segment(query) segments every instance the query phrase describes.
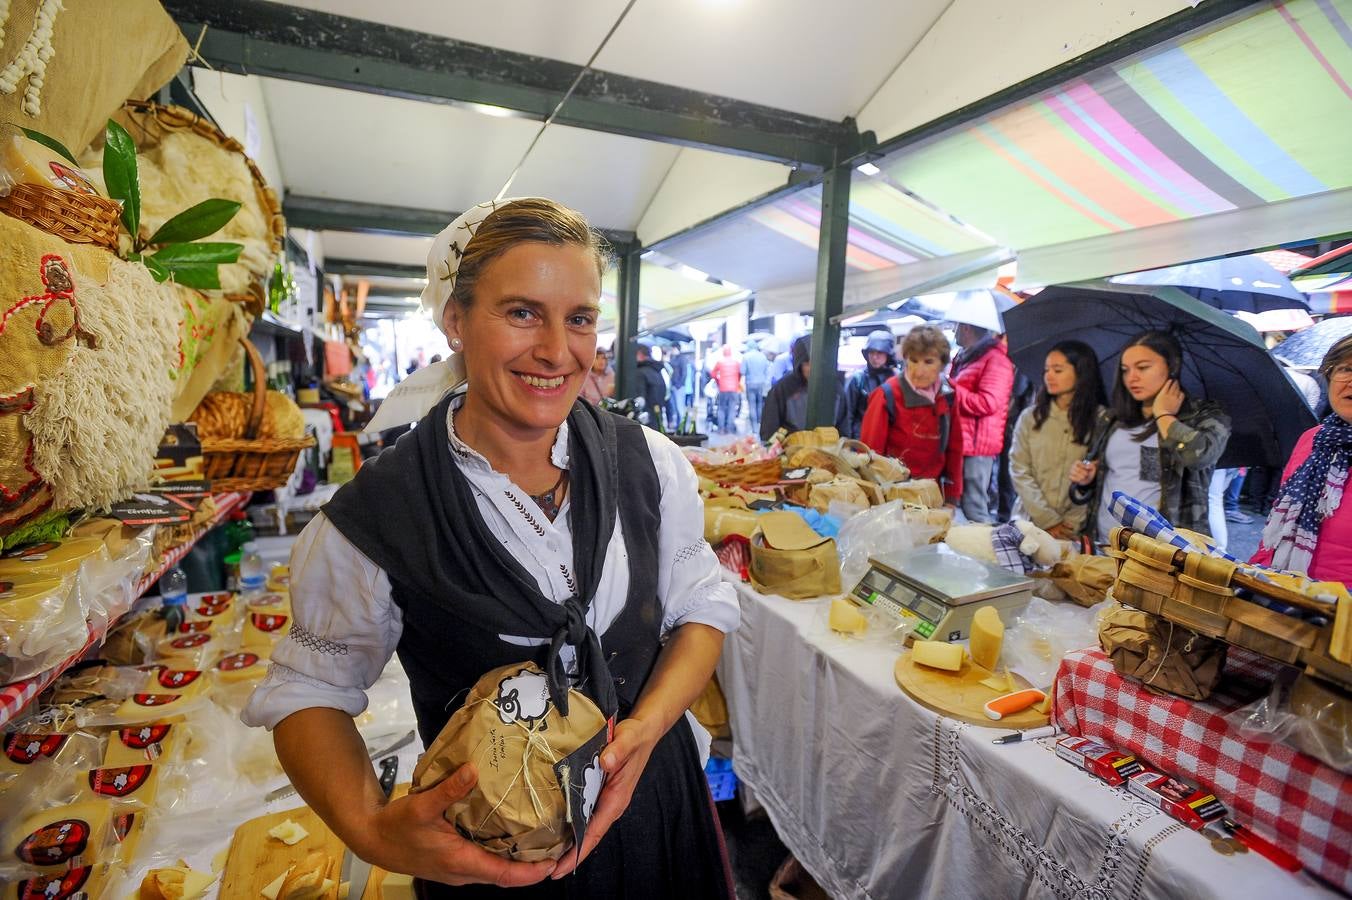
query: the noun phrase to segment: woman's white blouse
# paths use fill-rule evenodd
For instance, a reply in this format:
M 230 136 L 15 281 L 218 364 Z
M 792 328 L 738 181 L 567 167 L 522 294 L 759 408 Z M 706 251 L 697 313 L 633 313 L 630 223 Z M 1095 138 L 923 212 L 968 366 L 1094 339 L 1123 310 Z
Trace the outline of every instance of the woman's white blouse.
M 253 693 L 242 715 L 245 724 L 270 728 L 292 713 L 309 707 L 330 707 L 357 717 L 367 706 L 366 693 L 394 654 L 402 632 L 402 612 L 392 601 L 389 577 L 321 514 L 309 523 L 296 540 L 291 557 L 292 630 L 275 648 L 268 674 Z M 659 433 L 643 428 L 662 494 L 651 498 L 626 497 L 624 501 L 660 503 L 661 524 L 658 545 L 657 595 L 663 609 L 662 636 L 684 623 L 700 623 L 731 633 L 741 620 L 734 588 L 721 580 L 717 558 L 703 537 L 703 514 L 694 471 L 674 443 Z M 536 579 L 543 594 L 560 604 L 572 595 L 572 548 L 567 499 L 552 524 L 524 491 L 491 467 L 486 459 L 456 437 L 452 421 L 458 400 L 447 415 L 450 444 L 473 490 L 480 513 L 492 533 Z M 588 620 L 601 639 L 626 604 L 629 576 L 621 523 L 617 520 Z M 566 421 L 552 448 L 552 462 L 561 469 L 568 466 Z M 544 644 L 544 640 L 502 635 L 504 640 L 524 645 Z M 564 662 L 572 668 L 572 647 L 564 647 Z

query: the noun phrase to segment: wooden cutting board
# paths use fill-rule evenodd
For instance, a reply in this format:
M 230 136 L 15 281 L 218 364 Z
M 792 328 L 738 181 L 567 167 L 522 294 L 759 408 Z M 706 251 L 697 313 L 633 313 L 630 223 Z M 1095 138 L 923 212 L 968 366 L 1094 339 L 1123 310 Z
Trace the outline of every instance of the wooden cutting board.
M 1002 694 L 980 683 L 992 674 L 974 663 L 966 655 L 959 672 L 951 672 L 913 663 L 911 650 L 906 649 L 894 665 L 894 676 L 899 686 L 917 702 L 942 715 L 984 727 L 1019 730 L 1047 725 L 1050 717 L 1035 706 L 1000 720 L 992 720 L 984 713 L 984 704 Z M 1018 675 L 1013 675 L 1017 690 L 1030 687 L 1030 682 Z
M 244 822 L 235 831 L 220 882 L 219 899 L 224 900 L 262 900 L 261 890 L 314 850 L 320 850 L 333 857 L 335 881 L 341 868 L 344 845 L 308 806 L 299 807 L 263 816 Z M 308 836 L 291 847 L 268 835 L 268 831 L 288 819 L 294 821 L 308 832 Z M 380 884 L 387 872 L 374 866 L 362 900 L 378 900 Z M 409 783 L 396 785 L 394 797 L 407 793 Z

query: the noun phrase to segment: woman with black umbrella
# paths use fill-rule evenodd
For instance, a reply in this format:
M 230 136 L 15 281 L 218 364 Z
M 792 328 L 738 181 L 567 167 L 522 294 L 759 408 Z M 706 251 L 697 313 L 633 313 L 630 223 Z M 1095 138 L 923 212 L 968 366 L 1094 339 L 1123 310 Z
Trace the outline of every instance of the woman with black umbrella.
M 1136 336 L 1122 351 L 1110 410 L 1103 412 L 1102 438 L 1091 447 L 1087 458 L 1071 468 L 1072 501 L 1089 504 L 1091 522 L 1096 523 L 1096 540 L 1103 541 L 1117 521 L 1108 509 L 1113 493 L 1120 491 L 1156 509 L 1175 526 L 1208 534 L 1209 485 L 1213 471 L 1230 437 L 1230 419 L 1217 404 L 1186 396 L 1179 382 L 1183 367 L 1183 351 L 1176 338 L 1166 332 L 1146 331 Z

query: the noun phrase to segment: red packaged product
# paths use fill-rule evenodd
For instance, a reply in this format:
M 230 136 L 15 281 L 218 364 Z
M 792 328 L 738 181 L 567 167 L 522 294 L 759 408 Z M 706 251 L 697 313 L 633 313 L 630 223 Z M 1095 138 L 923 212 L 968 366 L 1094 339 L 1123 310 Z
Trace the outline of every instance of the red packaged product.
M 1112 786 L 1120 786 L 1130 777 L 1144 769 L 1134 756 L 1122 753 L 1088 738 L 1066 737 L 1057 742 L 1056 751 L 1058 756 L 1089 772 Z
M 1141 798 L 1194 830 L 1200 830 L 1210 822 L 1223 817 L 1227 811 L 1223 805 L 1213 794 L 1168 775 L 1151 771 L 1141 771 L 1129 777 L 1127 784 L 1129 792 Z

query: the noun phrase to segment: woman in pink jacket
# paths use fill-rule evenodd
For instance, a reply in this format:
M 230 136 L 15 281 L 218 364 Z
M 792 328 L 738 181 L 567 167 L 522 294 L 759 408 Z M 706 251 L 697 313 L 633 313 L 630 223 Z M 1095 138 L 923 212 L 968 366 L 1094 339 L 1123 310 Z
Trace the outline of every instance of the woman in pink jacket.
M 1328 383 L 1328 401 L 1333 411 L 1318 425 L 1301 436 L 1284 471 L 1282 487 L 1264 528 L 1261 545 L 1251 561 L 1285 570 L 1304 572 L 1316 580 L 1352 582 L 1352 501 L 1346 500 L 1347 483 L 1352 462 L 1352 334 L 1334 343 L 1323 359 L 1319 371 Z

